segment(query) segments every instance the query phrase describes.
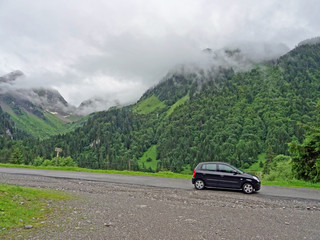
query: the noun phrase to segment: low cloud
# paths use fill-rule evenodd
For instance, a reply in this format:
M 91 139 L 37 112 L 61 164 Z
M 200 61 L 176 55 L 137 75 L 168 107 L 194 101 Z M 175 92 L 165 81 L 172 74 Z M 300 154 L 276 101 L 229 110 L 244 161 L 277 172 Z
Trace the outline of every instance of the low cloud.
M 319 35 L 320 29 L 320 4 L 317 0 L 304 1 L 300 0 L 268 1 L 245 0 L 240 2 L 236 0 L 222 2 L 217 0 L 183 1 L 176 0 L 164 1 L 143 0 L 139 1 L 111 1 L 89 2 L 85 0 L 71 1 L 45 1 L 35 0 L 31 1 L 0 1 L 0 76 L 17 69 L 25 72 L 25 79 L 18 79 L 14 87 L 21 88 L 53 88 L 59 90 L 69 103 L 78 106 L 84 100 L 97 98 L 102 99 L 103 104 L 116 103 L 124 104 L 135 101 L 149 88 L 159 82 L 168 71 L 181 64 L 195 64 L 201 67 L 212 64 L 212 59 L 207 59 L 202 50 L 209 47 L 218 55 L 223 53 L 215 50 L 226 48 L 231 49 L 240 48 L 247 61 L 261 61 L 273 58 L 284 53 L 286 49 L 291 49 L 302 40 Z M 236 59 L 226 58 L 223 64 L 237 65 Z M 223 56 L 218 56 L 216 63 L 222 64 Z

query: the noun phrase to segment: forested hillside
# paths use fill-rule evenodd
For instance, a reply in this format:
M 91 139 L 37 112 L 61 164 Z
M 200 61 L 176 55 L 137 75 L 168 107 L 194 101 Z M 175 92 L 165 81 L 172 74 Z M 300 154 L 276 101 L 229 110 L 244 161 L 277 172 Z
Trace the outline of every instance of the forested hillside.
M 185 71 L 169 74 L 160 84 L 146 92 L 139 102 L 134 105 L 98 113 L 91 117 L 84 126 L 64 135 L 55 136 L 45 141 L 30 140 L 23 145 L 26 152 L 25 163 L 31 162 L 38 156 L 45 158 L 53 158 L 54 148 L 59 147 L 63 149 L 62 155 L 72 157 L 80 167 L 118 169 L 128 169 L 130 164 L 132 170 L 168 170 L 180 172 L 186 169 L 192 169 L 200 161 L 227 161 L 239 167 L 248 167 L 257 160 L 258 154 L 268 151 L 275 155 L 288 153 L 288 143 L 292 141 L 302 141 L 304 130 L 300 127 L 300 123 L 314 123 L 319 112 L 317 107 L 320 95 L 320 43 L 301 45 L 282 57 L 272 62 L 256 65 L 248 72 L 234 72 L 233 68 L 203 69 L 196 72 Z M 5 148 L 15 148 L 15 144 L 4 143 Z
M 0 136 L 5 137 L 12 137 L 13 127 L 13 122 L 10 121 L 10 116 L 3 112 L 3 111 L 0 105 Z
M 31 136 L 29 135 L 25 132 L 15 128 L 15 124 L 14 123 L 10 117 L 10 115 L 3 111 L 0 105 L 0 136 L 1 138 L 14 139 L 21 139 L 26 138 Z

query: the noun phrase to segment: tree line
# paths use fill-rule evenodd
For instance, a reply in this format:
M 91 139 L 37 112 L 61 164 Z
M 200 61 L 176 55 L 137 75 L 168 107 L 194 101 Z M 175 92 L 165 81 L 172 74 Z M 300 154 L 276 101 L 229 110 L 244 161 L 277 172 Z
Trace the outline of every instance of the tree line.
M 154 96 L 165 103 L 164 107 L 147 114 L 140 114 L 134 111 L 134 105 L 120 108 L 116 108 L 95 114 L 81 127 L 70 133 L 55 136 L 43 141 L 29 138 L 24 140 L 15 142 L 5 138 L 0 139 L 1 148 L 0 153 L 2 157 L 0 161 L 5 162 L 18 147 L 23 154 L 23 163 L 32 164 L 38 156 L 45 159 L 52 159 L 54 155 L 54 148 L 59 147 L 63 149 L 62 156 L 66 157 L 71 156 L 78 166 L 99 169 L 128 169 L 130 161 L 133 170 L 142 170 L 138 163 L 140 157 L 151 147 L 156 144 L 158 165 L 157 170 L 168 170 L 180 173 L 186 166 L 192 169 L 201 161 L 223 161 L 228 162 L 238 167 L 246 168 L 256 161 L 258 154 L 269 152 L 274 156 L 281 154 L 296 156 L 299 144 L 303 142 L 306 132 L 302 124 L 312 124 L 317 122 L 320 84 L 320 44 L 300 46 L 274 62 L 257 65 L 249 71 L 236 73 L 231 69 L 220 69 L 218 73 L 213 72 L 183 73 L 172 74 L 157 86 L 147 91 L 141 100 Z M 168 111 L 173 104 L 188 93 L 190 97 L 186 103 L 178 107 L 168 116 Z M 294 157 L 293 161 L 297 163 L 294 168 L 297 173 L 303 164 L 298 164 L 298 157 Z M 311 178 L 315 179 L 320 174 L 316 172 Z M 313 160 L 314 164 L 318 164 L 318 160 Z M 307 171 L 305 166 L 303 171 Z M 305 177 L 301 171 L 301 176 Z

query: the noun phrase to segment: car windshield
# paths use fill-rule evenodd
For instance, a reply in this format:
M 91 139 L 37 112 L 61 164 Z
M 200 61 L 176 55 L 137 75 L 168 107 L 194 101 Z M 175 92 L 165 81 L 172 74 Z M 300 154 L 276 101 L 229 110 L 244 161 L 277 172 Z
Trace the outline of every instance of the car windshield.
M 234 167 L 234 169 L 235 169 L 242 174 L 244 174 L 244 172 L 239 169 L 238 169 Z

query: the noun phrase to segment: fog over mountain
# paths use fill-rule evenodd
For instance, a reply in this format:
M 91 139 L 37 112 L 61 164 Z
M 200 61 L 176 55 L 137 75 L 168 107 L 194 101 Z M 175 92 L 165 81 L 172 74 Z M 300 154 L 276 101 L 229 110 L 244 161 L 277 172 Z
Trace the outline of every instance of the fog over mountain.
M 12 82 L 13 82 L 18 78 L 24 76 L 23 72 L 19 70 L 15 70 L 17 71 L 14 71 L 2 76 L 0 76 L 0 84 L 5 83 L 12 84 Z
M 20 88 L 16 85 L 16 81 L 20 78 L 24 78 L 23 71 L 17 70 L 0 77 L 0 106 L 6 104 L 14 105 L 18 107 L 21 107 L 27 111 L 32 111 L 39 107 L 43 110 L 51 112 L 55 114 L 59 114 L 62 116 L 66 116 L 72 114 L 77 114 L 76 107 L 75 107 L 67 103 L 57 90 L 50 88 Z
M 110 107 L 120 105 L 119 101 L 112 101 L 107 99 L 97 98 L 92 98 L 84 101 L 77 107 L 69 104 L 57 90 L 52 88 L 20 88 L 24 85 L 16 84 L 16 81 L 20 78 L 24 78 L 24 74 L 21 70 L 17 70 L 0 77 L 0 106 L 9 102 L 13 104 L 23 108 L 27 111 L 31 111 L 35 109 L 33 108 L 39 107 L 43 110 L 48 111 L 54 114 L 59 114 L 62 118 L 71 115 L 71 114 L 81 116 L 87 115 L 93 112 L 95 112 L 109 109 Z
M 83 0 L 23 1 L 0 1 L 0 77 L 18 69 L 25 74 L 12 82 L 0 78 L 2 92 L 5 88 L 18 89 L 50 88 L 58 90 L 68 103 L 77 106 L 89 99 L 99 99 L 99 104 L 83 104 L 100 110 L 105 105 L 109 107 L 115 104 L 125 104 L 137 101 L 146 90 L 160 81 L 169 71 L 182 64 L 204 68 L 213 64 L 221 64 L 234 67 L 240 70 L 249 67 L 252 62 L 268 60 L 277 57 L 293 47 L 299 42 L 305 39 L 318 36 L 320 32 L 320 2 L 315 0 L 256 1 L 252 0 L 239 1 L 233 0 L 228 1 L 206 0 L 195 1 L 191 0 L 151 1 L 144 0 L 136 1 L 114 1 L 90 2 Z M 240 48 L 241 54 L 234 52 L 235 56 L 224 56 Z M 203 53 L 202 49 L 211 49 L 213 55 Z

